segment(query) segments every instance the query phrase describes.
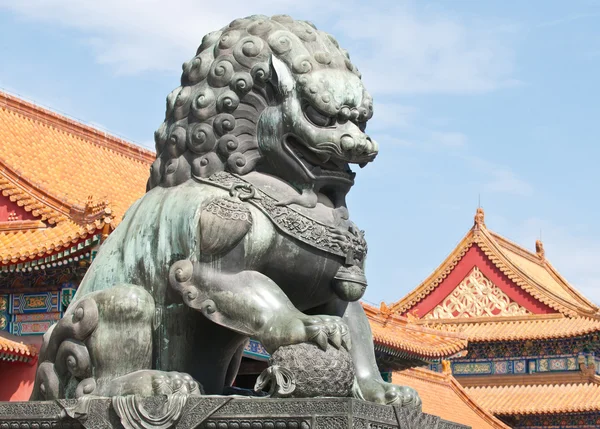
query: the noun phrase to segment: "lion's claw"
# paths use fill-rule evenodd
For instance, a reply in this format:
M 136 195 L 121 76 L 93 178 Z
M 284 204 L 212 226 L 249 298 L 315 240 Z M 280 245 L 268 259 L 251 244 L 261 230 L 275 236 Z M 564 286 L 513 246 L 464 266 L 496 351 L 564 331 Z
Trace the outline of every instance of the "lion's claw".
M 111 380 L 100 380 L 97 389 L 90 393 L 95 396 L 102 396 L 106 397 L 134 395 L 147 396 L 180 394 L 191 395 L 199 395 L 203 393 L 202 386 L 188 374 L 174 371 L 168 372 L 156 370 L 139 370 Z
M 343 346 L 345 349 L 350 350 L 350 337 L 348 333 L 348 328 L 341 318 L 333 316 L 316 316 L 313 318 L 317 319 L 316 324 L 314 321 L 311 325 L 307 327 L 307 333 L 310 332 L 308 340 L 316 343 L 321 349 L 326 350 L 329 343 L 337 349 Z M 318 330 L 318 335 L 311 334 Z
M 350 351 L 351 343 L 348 327 L 341 318 L 334 316 L 305 316 L 287 323 L 283 329 L 275 329 L 266 331 L 271 335 L 265 335 L 259 339 L 267 349 L 271 352 L 282 346 L 300 343 L 312 342 L 325 351 L 330 344 L 337 349 L 341 347 Z M 271 333 L 276 331 L 276 336 Z
M 331 343 L 336 349 L 340 348 L 342 343 L 342 339 L 340 329 L 336 326 L 332 327 L 330 327 L 329 336 Z
M 155 394 L 160 394 L 167 395 L 177 393 L 196 395 L 200 394 L 200 390 L 199 385 L 192 377 L 187 374 L 173 371 L 174 372 L 157 372 L 152 378 L 152 386 Z
M 307 340 L 316 343 L 322 350 L 326 350 L 327 348 L 328 339 L 327 334 L 324 327 L 316 325 L 314 326 L 308 326 L 306 329 L 307 336 Z

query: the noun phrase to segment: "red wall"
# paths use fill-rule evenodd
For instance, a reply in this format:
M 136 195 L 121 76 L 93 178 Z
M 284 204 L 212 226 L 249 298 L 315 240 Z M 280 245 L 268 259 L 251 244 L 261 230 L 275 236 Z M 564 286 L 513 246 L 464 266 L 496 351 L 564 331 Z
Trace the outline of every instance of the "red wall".
M 20 363 L 0 361 L 0 401 L 28 401 L 33 387 L 37 365 L 37 361 L 32 364 L 28 363 Z
M 475 266 L 495 285 L 501 289 L 510 299 L 535 314 L 543 314 L 556 313 L 556 311 L 537 300 L 530 295 L 513 282 L 496 267 L 479 247 L 474 244 L 468 251 L 447 277 L 443 280 L 433 292 L 408 311 L 418 317 L 423 317 L 444 300 L 460 283 L 471 271 Z

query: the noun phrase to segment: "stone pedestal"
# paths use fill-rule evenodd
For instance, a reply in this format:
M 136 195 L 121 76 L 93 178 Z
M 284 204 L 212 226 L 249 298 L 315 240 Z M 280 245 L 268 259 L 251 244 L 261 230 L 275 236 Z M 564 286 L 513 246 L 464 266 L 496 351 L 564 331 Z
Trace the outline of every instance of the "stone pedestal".
M 408 409 L 372 404 L 349 398 L 281 399 L 265 399 L 213 396 L 202 397 L 173 395 L 147 398 L 132 397 L 100 398 L 81 400 L 65 400 L 38 402 L 0 402 L 0 429 L 121 429 L 165 429 L 169 428 L 188 429 L 364 429 L 468 429 L 467 426 L 445 421 L 436 416 L 425 414 L 416 408 Z

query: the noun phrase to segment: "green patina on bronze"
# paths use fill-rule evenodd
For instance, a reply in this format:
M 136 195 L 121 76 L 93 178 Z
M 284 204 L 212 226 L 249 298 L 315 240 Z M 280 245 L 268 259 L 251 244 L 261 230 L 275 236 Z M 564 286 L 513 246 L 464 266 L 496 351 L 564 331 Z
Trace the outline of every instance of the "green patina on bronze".
M 286 359 L 309 363 L 312 356 L 320 362 L 319 371 L 335 370 L 339 354 L 348 355 L 356 382 L 349 393 L 346 367 L 340 392 L 382 404 L 415 405 L 421 402 L 414 390 L 384 382 L 377 368 L 369 324 L 358 301 L 368 283 L 363 272 L 367 249 L 363 233 L 350 220 L 345 198 L 355 180 L 349 164 L 367 165 L 377 154 L 377 145 L 364 131 L 373 111 L 372 101 L 346 51 L 340 48 L 335 39 L 306 22 L 283 16 L 254 16 L 232 22 L 228 27 L 205 36 L 196 56 L 184 64 L 181 85 L 167 97 L 166 119 L 155 134 L 157 157 L 151 169 L 147 193 L 131 207 L 120 224 L 101 247 L 62 320 L 46 334 L 32 399 L 189 393 L 221 394 L 231 385 L 237 373 L 244 346 L 250 336 L 262 342 L 268 351 L 286 350 L 264 378 L 286 384 L 270 389 L 292 395 L 287 377 L 302 377 L 284 368 Z M 315 383 L 297 379 L 306 395 L 328 395 L 327 377 Z M 119 407 L 129 414 L 127 402 L 117 400 Z M 319 347 L 295 347 L 313 343 Z M 308 378 L 311 371 L 300 371 Z

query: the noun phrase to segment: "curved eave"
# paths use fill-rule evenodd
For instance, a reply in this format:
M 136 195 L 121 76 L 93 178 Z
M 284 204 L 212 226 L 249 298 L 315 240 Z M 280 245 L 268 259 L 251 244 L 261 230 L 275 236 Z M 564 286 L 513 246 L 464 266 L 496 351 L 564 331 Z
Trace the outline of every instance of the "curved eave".
M 543 256 L 541 257 L 535 254 L 503 236 L 490 230 L 484 231 L 501 247 L 507 248 L 543 268 L 558 284 L 562 286 L 563 290 L 568 293 L 570 297 L 583 307 L 589 307 L 588 309 L 591 314 L 596 314 L 600 312 L 600 308 L 588 299 L 569 283 L 548 260 Z M 541 283 L 525 273 L 523 275 L 539 286 L 544 287 L 543 283 Z M 512 264 L 517 267 L 519 264 Z M 553 294 L 549 290 L 548 293 Z
M 70 211 L 70 206 L 64 202 L 56 199 L 45 191 L 40 189 L 36 189 L 35 185 L 27 181 L 20 173 L 14 172 L 0 159 L 0 190 L 3 196 L 7 197 L 27 212 L 31 212 L 33 216 L 52 225 L 67 219 Z
M 485 408 L 495 415 L 535 415 L 592 412 L 600 412 L 600 386 L 596 383 L 578 383 L 574 384 L 534 385 L 521 385 L 466 388 L 467 393 Z
M 410 292 L 403 298 L 397 302 L 390 305 L 390 311 L 399 314 L 405 314 L 413 307 L 428 296 L 432 292 L 436 289 L 458 264 L 473 244 L 473 233 L 471 229 L 455 248 L 437 268 L 418 286 Z
M 451 374 L 434 372 L 424 368 L 413 368 L 409 370 L 393 373 L 393 381 L 398 384 L 410 386 L 422 392 L 424 410 L 440 415 L 445 419 L 469 425 L 474 429 L 488 428 L 499 429 L 508 429 L 510 428 L 494 416 L 468 393 Z M 452 403 L 447 404 L 438 402 L 446 397 L 449 389 L 455 397 L 448 398 Z M 424 409 L 432 406 L 431 410 Z M 456 399 L 461 402 L 452 402 Z
M 593 316 L 598 314 L 598 308 L 581 297 L 579 293 L 574 292 L 574 289 L 561 277 L 560 285 L 577 303 L 567 301 L 553 292 L 526 273 L 505 254 L 498 243 L 497 239 L 499 238 L 512 245 L 524 252 L 529 253 L 524 249 L 497 234 L 492 233 L 485 228 L 481 228 L 475 236 L 475 240 L 482 250 L 500 271 L 526 292 L 543 303 L 563 314 L 571 317 L 579 315 Z M 546 271 L 549 264 L 544 262 Z
M 420 320 L 418 324 L 436 323 L 449 329 L 459 332 L 467 338 L 470 343 L 481 342 L 494 342 L 517 341 L 561 339 L 573 338 L 600 332 L 600 319 L 584 317 L 566 317 L 560 314 L 551 314 L 547 315 L 530 315 L 501 317 L 501 316 L 477 318 L 449 319 L 439 320 Z
M 0 361 L 32 363 L 36 361 L 38 356 L 38 349 L 33 345 L 20 343 L 7 338 L 0 334 Z
M 429 328 L 411 323 L 405 318 L 394 315 L 385 316 L 372 306 L 362 303 L 364 309 L 372 329 L 374 342 L 390 354 L 396 356 L 404 356 L 417 359 L 427 360 L 443 358 L 452 356 L 465 350 L 468 344 L 466 338 L 458 333 Z
M 60 264 L 64 260 L 81 255 L 100 242 L 103 228 L 95 228 L 90 231 L 83 230 L 69 231 L 44 240 L 43 237 L 38 239 L 31 237 L 32 233 L 14 233 L 21 235 L 13 243 L 6 243 L 7 235 L 0 235 L 0 271 L 7 271 L 38 268 L 50 264 Z M 27 242 L 29 238 L 33 239 Z

